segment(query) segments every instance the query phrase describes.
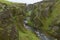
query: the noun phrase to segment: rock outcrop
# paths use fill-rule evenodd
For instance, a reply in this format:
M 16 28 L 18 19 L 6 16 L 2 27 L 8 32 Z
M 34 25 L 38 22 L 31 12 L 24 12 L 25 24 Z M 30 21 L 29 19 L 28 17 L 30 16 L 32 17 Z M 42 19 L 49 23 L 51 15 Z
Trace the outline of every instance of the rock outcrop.
M 18 27 L 16 26 L 19 26 L 19 28 L 23 27 L 24 29 L 23 24 L 24 15 L 25 11 L 24 13 L 25 9 L 25 4 L 19 4 L 9 5 L 5 3 L 0 3 L 0 40 L 19 40 L 19 35 L 17 29 Z M 18 25 L 17 24 L 18 22 Z M 21 25 L 20 26 L 20 24 L 21 24 Z M 22 28 L 22 30 L 23 30 L 23 29 Z

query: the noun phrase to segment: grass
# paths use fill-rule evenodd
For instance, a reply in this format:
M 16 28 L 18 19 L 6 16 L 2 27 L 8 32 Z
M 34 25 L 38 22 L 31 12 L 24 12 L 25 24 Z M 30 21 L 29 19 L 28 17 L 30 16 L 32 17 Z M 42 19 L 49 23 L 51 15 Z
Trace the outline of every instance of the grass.
M 26 31 L 26 33 L 23 33 L 21 30 L 19 33 L 19 40 L 40 40 L 34 33 L 30 31 Z

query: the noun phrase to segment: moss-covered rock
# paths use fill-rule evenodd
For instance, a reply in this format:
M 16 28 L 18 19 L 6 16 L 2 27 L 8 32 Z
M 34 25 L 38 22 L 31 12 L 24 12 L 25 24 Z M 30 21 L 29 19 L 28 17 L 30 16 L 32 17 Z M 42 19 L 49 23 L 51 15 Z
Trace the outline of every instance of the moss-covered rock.
M 59 37 L 60 39 L 60 30 L 59 32 L 60 28 L 60 25 L 59 27 L 60 23 L 60 10 L 59 12 L 60 8 L 60 3 L 59 5 L 60 1 L 60 0 L 44 0 L 44 1 L 33 4 L 34 5 L 34 9 L 33 9 L 31 14 L 31 18 L 30 22 L 31 20 L 30 24 L 33 24 L 31 25 L 37 29 L 41 30 L 42 32 L 47 34 L 53 37 L 58 39 L 59 40 L 60 40 Z

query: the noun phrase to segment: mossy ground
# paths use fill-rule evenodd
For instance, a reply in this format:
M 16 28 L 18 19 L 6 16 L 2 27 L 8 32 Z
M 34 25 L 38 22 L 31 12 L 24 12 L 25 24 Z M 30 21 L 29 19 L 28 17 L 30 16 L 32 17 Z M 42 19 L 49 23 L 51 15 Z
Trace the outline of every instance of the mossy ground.
M 23 40 L 40 40 L 34 33 L 30 31 L 26 31 L 26 33 L 24 33 L 21 31 L 19 32 L 19 36 L 20 38 L 18 39 Z

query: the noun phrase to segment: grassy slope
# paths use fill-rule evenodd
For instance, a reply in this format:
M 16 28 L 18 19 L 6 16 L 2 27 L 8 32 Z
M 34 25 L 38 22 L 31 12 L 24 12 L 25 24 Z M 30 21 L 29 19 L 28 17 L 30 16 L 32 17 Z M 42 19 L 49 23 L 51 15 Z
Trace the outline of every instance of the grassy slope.
M 60 15 L 60 0 L 59 0 L 54 4 L 51 16 L 46 20 L 46 23 L 44 23 L 44 30 L 48 32 L 48 34 L 55 36 L 57 35 L 54 35 L 54 32 L 56 31 L 52 30 L 48 31 L 49 27 L 53 22 L 56 18 L 59 19 L 58 16 Z M 54 21 L 54 23 L 55 23 L 55 22 Z M 60 20 L 59 20 L 59 21 L 60 21 Z
M 32 32 L 30 31 L 26 31 L 26 33 L 24 33 L 20 31 L 19 34 L 20 32 L 20 38 L 18 39 L 23 40 L 39 40 L 36 35 Z

